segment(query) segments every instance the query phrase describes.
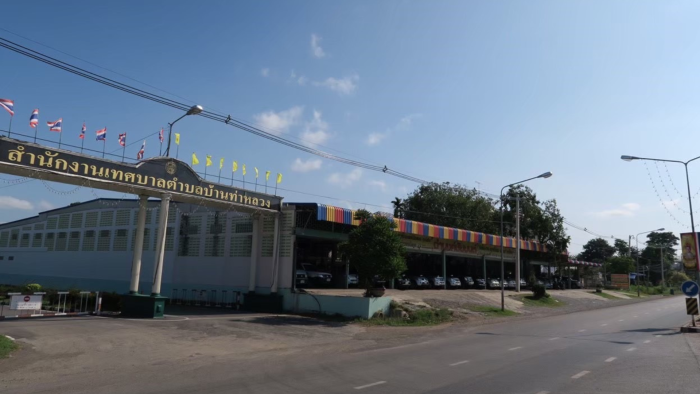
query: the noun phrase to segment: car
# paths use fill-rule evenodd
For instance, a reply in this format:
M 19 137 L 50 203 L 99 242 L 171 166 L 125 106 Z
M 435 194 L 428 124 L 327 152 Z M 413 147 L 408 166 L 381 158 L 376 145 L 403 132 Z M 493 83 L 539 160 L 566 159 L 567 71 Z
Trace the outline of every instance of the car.
M 447 281 L 447 287 L 454 289 L 457 288 L 461 288 L 462 286 L 462 284 L 459 278 L 457 277 L 450 276 Z
M 553 289 L 553 283 L 550 281 L 549 280 L 545 280 L 543 284 L 544 284 L 546 290 L 547 289 Z
M 306 286 L 309 284 L 308 279 L 306 272 L 307 271 L 297 269 L 296 272 L 296 287 L 301 288 Z
M 445 280 L 443 277 L 439 276 L 435 276 L 429 278 L 430 285 L 434 288 L 443 288 L 445 285 Z
M 500 281 L 497 279 L 496 279 L 490 278 L 492 279 L 488 279 L 487 284 L 488 288 L 491 289 L 500 289 L 501 285 Z
M 359 278 L 357 274 L 349 274 L 347 278 L 347 285 L 350 287 L 354 287 L 358 286 L 359 282 Z
M 486 280 L 482 278 L 476 279 L 476 280 L 473 288 L 482 289 L 486 289 Z
M 465 288 L 474 288 L 475 286 L 475 282 L 473 278 L 469 276 L 465 276 L 462 281 L 462 286 Z M 482 283 L 483 285 L 483 280 Z
M 332 280 L 332 276 L 330 273 L 322 271 L 318 271 L 312 264 L 302 263 L 301 266 L 303 270 L 306 274 L 308 279 L 309 284 L 318 287 L 326 287 L 331 285 Z
M 504 287 L 508 289 L 515 289 L 516 287 L 516 282 L 513 278 L 509 278 L 504 280 Z
M 411 279 L 404 275 L 399 278 L 397 278 L 396 282 L 395 282 L 398 289 L 409 289 L 413 286 L 412 285 Z
M 528 283 L 527 282 L 524 278 L 520 278 L 520 285 L 521 289 L 524 288 L 528 287 Z
M 372 282 L 374 287 L 378 288 L 385 287 L 386 283 L 386 280 L 380 276 L 379 275 L 375 275 Z
M 427 278 L 421 275 L 417 275 L 419 276 L 414 276 L 410 279 L 412 283 L 415 288 L 420 289 L 428 288 L 430 287 L 430 283 Z

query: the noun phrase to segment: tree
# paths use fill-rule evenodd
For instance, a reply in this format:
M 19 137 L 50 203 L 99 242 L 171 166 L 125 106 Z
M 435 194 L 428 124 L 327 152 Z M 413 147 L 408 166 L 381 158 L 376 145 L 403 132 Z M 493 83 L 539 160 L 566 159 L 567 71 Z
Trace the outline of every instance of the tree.
M 630 252 L 630 247 L 627 242 L 621 239 L 615 239 L 614 243 L 614 247 L 616 251 L 618 256 L 629 256 Z
M 515 237 L 517 232 L 516 225 L 516 209 L 517 203 L 516 199 L 520 198 L 520 212 L 521 216 L 520 223 L 520 230 L 521 238 L 526 239 L 536 239 L 536 223 L 542 219 L 544 213 L 540 207 L 541 202 L 537 198 L 536 194 L 527 186 L 521 184 L 510 188 L 503 197 L 504 209 L 504 235 Z
M 673 232 L 652 232 L 647 235 L 647 243 L 645 248 L 641 251 L 640 260 L 640 266 L 649 266 L 649 278 L 653 283 L 661 281 L 661 264 L 663 264 L 663 268 L 665 272 L 669 273 L 675 259 L 676 249 L 673 247 L 678 245 L 679 238 Z
M 499 234 L 499 224 L 494 213 L 498 211 L 495 209 L 493 200 L 483 196 L 479 191 L 456 184 L 445 183 L 436 183 L 422 184 L 407 197 L 403 200 L 404 218 L 410 220 L 425 222 L 437 225 L 452 227 L 493 234 Z
M 608 273 L 615 274 L 627 274 L 631 272 L 635 272 L 635 260 L 630 257 L 626 256 L 615 256 L 609 258 L 606 263 L 608 265 L 606 266 Z
M 355 219 L 359 220 L 360 224 L 349 233 L 348 241 L 340 246 L 340 252 L 348 259 L 350 264 L 356 269 L 360 281 L 365 289 L 371 289 L 374 277 L 379 276 L 385 279 L 393 279 L 407 269 L 404 258 L 405 250 L 398 233 L 394 231 L 395 223 L 380 215 L 373 215 L 365 210 L 358 210 L 355 215 Z
M 553 262 L 561 261 L 563 253 L 567 250 L 571 239 L 567 234 L 564 223 L 564 219 L 557 206 L 556 199 L 544 201 L 544 208 L 542 208 L 542 215 L 538 217 L 533 223 L 533 233 L 536 240 L 547 247 L 547 252 Z
M 394 217 L 397 218 L 403 218 L 404 216 L 404 212 L 403 212 L 405 208 L 403 200 L 397 197 L 394 197 L 396 198 L 392 201 L 392 205 L 394 206 Z
M 583 247 L 583 251 L 579 254 L 577 258 L 584 261 L 602 263 L 614 255 L 616 251 L 616 248 L 610 245 L 607 240 L 600 238 L 596 238 L 588 241 Z

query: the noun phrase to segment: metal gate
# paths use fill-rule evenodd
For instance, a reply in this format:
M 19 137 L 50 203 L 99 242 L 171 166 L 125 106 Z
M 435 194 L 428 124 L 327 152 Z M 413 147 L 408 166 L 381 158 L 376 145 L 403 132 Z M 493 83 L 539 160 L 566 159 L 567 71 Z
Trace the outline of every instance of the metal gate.
M 100 305 L 100 301 L 99 292 L 81 291 L 56 291 L 54 292 L 11 292 L 4 294 L 0 294 L 0 319 L 24 318 L 39 317 L 63 316 L 75 316 L 93 314 L 99 313 Z

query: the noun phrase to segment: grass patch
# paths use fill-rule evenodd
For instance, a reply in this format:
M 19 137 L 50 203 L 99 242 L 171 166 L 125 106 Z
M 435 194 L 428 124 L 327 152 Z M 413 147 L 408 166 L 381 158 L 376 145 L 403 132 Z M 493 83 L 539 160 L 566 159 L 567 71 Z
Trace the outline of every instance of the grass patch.
M 610 294 L 603 292 L 598 293 L 598 292 L 593 291 L 589 293 L 591 293 L 607 299 L 617 300 L 621 299 L 620 298 Z
M 486 316 L 493 317 L 505 317 L 514 316 L 518 314 L 514 311 L 508 310 L 502 310 L 498 307 L 486 306 L 471 306 L 470 308 L 472 311 L 484 313 Z
M 531 295 L 523 296 L 518 297 L 525 306 L 538 307 L 546 307 L 553 308 L 560 307 L 565 305 L 565 303 L 558 300 L 551 296 L 547 297 L 541 297 L 537 298 Z
M 13 341 L 9 339 L 5 336 L 4 335 L 0 335 L 0 359 L 8 357 L 10 353 L 18 348 L 18 345 Z
M 393 317 L 381 317 L 369 319 L 370 320 L 364 319 L 358 320 L 359 323 L 370 326 L 427 326 L 436 325 L 448 322 L 452 320 L 452 312 L 444 307 L 439 309 L 420 309 L 415 311 L 409 312 L 409 319 L 405 319 Z

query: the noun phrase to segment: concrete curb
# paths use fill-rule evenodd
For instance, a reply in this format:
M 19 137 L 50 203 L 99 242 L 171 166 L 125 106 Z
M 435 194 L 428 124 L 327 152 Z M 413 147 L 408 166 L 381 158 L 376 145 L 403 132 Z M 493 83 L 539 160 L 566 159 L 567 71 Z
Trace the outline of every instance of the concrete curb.
M 92 312 L 72 312 L 70 313 L 53 313 L 37 314 L 27 315 L 5 316 L 0 316 L 0 322 L 4 320 L 14 320 L 36 318 L 40 318 L 63 317 L 72 317 L 92 315 Z

